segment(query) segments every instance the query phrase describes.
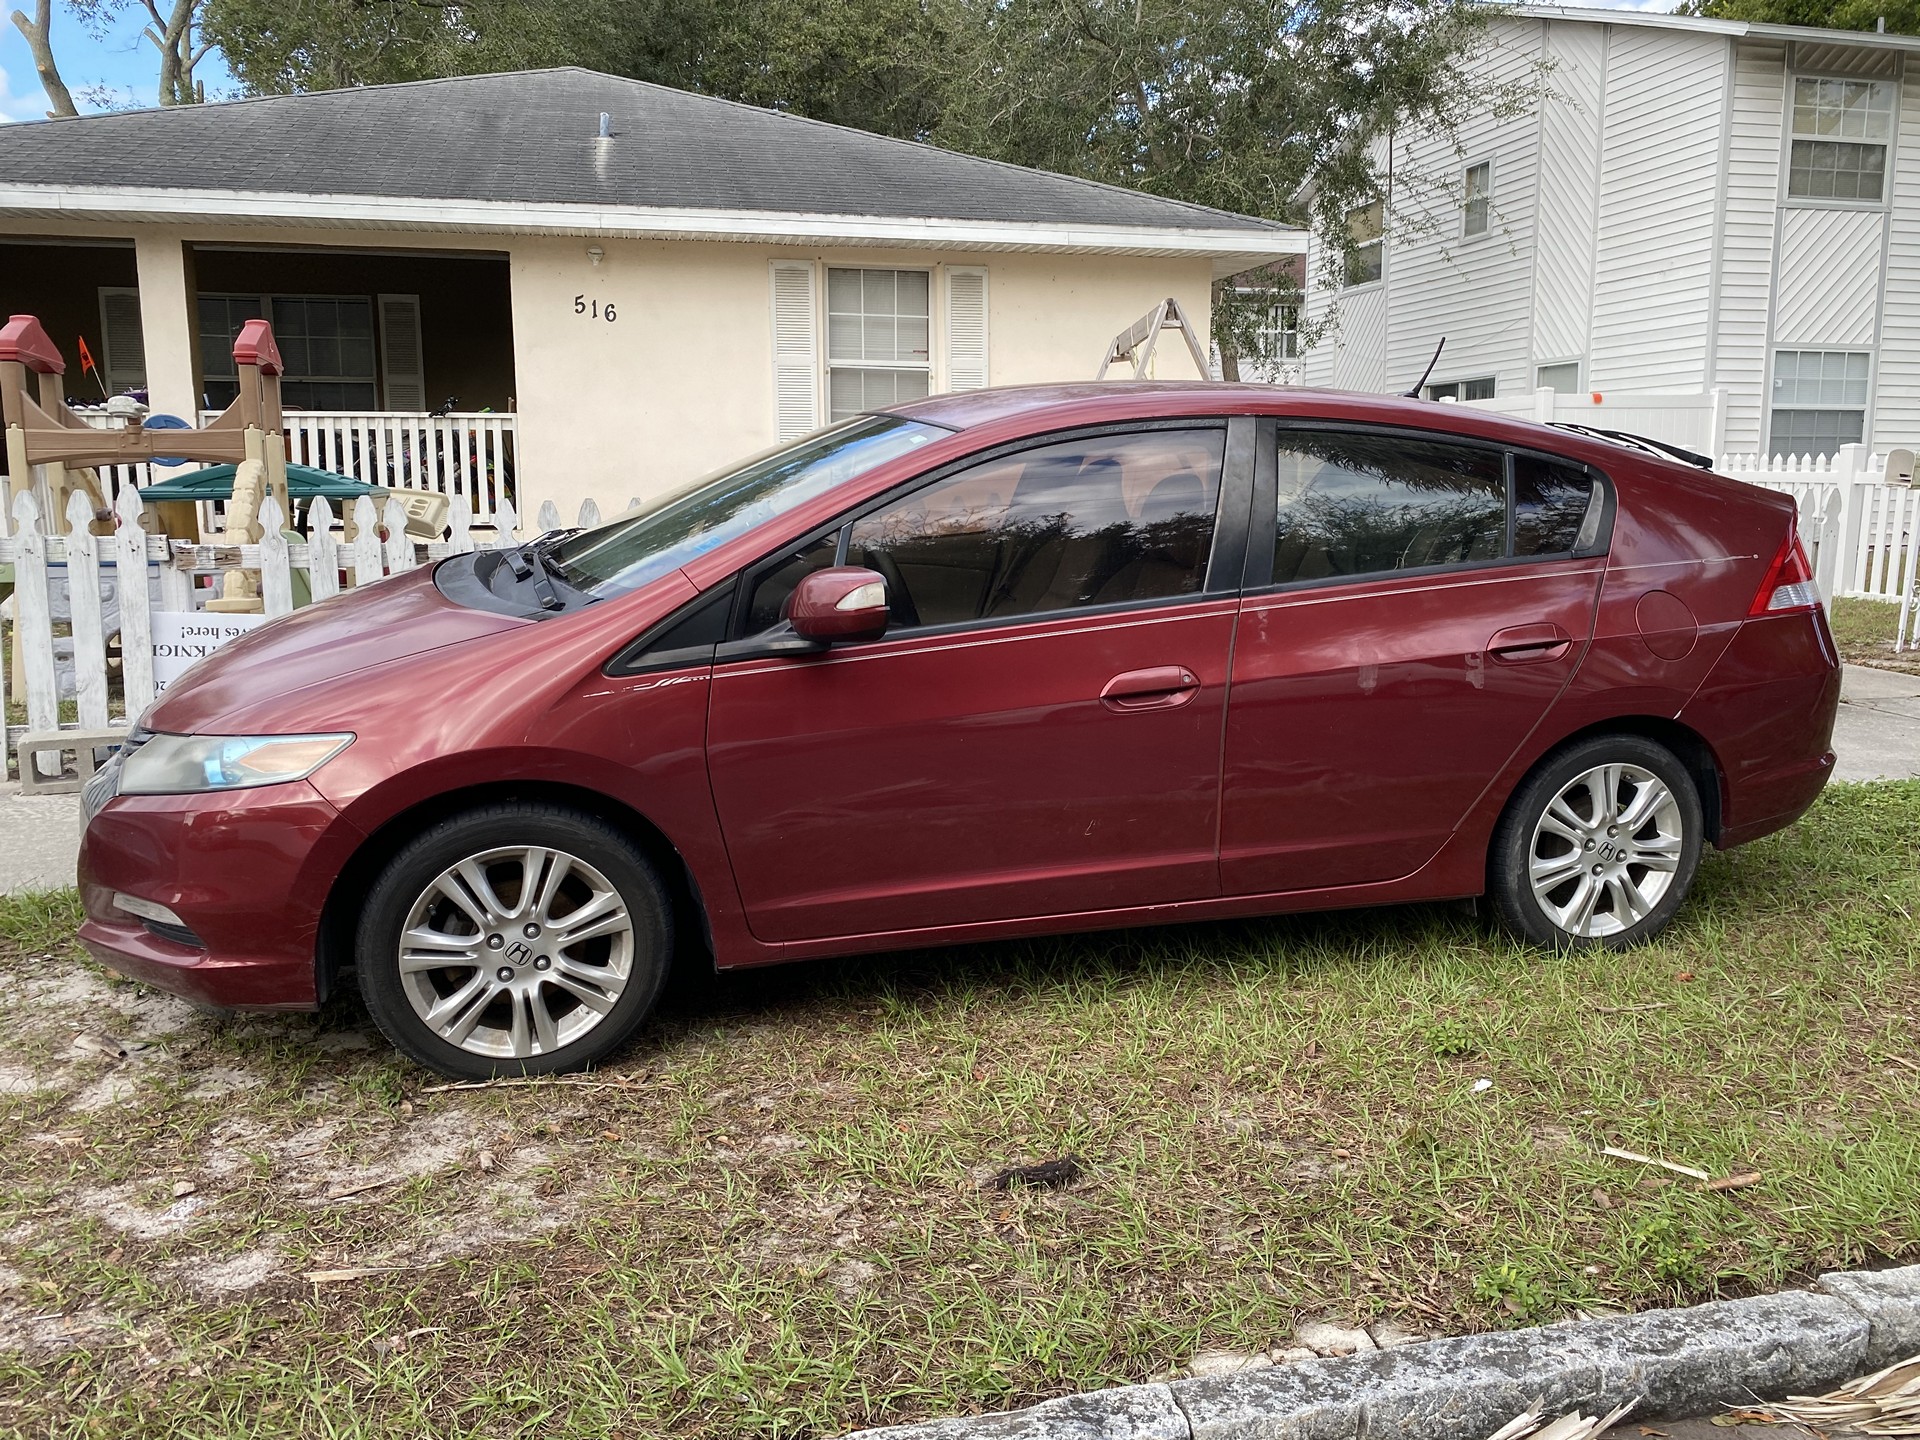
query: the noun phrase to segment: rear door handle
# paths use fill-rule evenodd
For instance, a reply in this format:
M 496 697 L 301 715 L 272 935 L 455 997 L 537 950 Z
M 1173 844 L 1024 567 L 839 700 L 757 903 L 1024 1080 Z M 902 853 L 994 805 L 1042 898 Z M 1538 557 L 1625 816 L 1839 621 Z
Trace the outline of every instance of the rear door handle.
M 1125 672 L 1112 678 L 1100 693 L 1101 702 L 1110 710 L 1121 712 L 1176 708 L 1189 702 L 1198 691 L 1200 682 L 1192 672 L 1183 666 L 1161 666 Z
M 1487 652 L 1499 663 L 1512 665 L 1556 660 L 1564 656 L 1573 638 L 1559 625 L 1549 622 L 1538 622 L 1505 628 L 1497 632 L 1487 643 Z

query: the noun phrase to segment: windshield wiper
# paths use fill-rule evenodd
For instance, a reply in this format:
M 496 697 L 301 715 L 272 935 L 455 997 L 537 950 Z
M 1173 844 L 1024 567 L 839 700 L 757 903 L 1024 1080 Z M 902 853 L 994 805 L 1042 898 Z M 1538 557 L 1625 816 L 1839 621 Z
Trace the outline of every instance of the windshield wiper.
M 565 582 L 565 571 L 548 557 L 551 547 L 580 531 L 577 527 L 547 533 L 528 542 L 511 554 L 515 581 L 524 581 L 531 577 L 535 594 L 543 609 L 553 610 L 565 609 L 565 603 L 553 588 L 552 577 L 557 575 Z

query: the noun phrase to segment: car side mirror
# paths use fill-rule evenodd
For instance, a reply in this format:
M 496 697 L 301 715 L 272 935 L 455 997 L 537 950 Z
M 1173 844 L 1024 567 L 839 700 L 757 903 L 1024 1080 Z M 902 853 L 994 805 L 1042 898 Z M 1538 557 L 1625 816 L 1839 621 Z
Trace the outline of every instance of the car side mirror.
M 862 567 L 840 566 L 814 571 L 803 578 L 792 593 L 787 606 L 787 618 L 795 634 L 819 642 L 877 638 L 885 632 L 889 621 L 887 582 L 879 573 Z

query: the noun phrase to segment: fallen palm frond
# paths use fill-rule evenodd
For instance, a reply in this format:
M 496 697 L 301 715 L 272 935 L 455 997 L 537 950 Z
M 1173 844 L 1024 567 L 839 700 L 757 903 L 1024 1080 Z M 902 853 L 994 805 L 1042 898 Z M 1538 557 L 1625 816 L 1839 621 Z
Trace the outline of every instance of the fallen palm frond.
M 1915 1356 L 1881 1371 L 1853 1381 L 1819 1397 L 1795 1397 L 1767 1408 L 1777 1419 L 1826 1430 L 1843 1429 L 1861 1435 L 1888 1437 L 1920 1437 L 1920 1356 Z
M 1603 1417 L 1588 1418 L 1576 1411 L 1550 1423 L 1545 1422 L 1543 1401 L 1537 1398 L 1528 1410 L 1490 1436 L 1489 1440 L 1563 1440 L 1589 1440 L 1609 1430 L 1629 1413 L 1637 1402 L 1629 1401 Z

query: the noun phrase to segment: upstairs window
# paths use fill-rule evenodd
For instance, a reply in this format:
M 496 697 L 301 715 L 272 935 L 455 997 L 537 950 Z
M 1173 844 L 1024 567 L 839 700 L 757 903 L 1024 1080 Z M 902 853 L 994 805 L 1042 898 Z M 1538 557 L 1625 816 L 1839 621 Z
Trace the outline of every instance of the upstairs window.
M 1798 77 L 1794 80 L 1788 196 L 1796 198 L 1880 201 L 1884 198 L 1888 151 L 1894 124 L 1894 92 L 1892 82 Z
M 1862 442 L 1870 387 L 1871 357 L 1867 352 L 1797 350 L 1776 352 L 1772 388 L 1770 447 L 1772 455 L 1833 457 L 1841 445 Z
M 1354 247 L 1347 259 L 1344 284 L 1351 287 L 1379 281 L 1383 275 L 1384 245 L 1384 202 L 1377 201 L 1347 211 L 1348 232 Z
M 898 402 L 926 396 L 930 391 L 930 274 L 924 270 L 827 269 L 827 341 L 829 421 L 836 422 Z
M 1427 400 L 1458 400 L 1465 401 L 1482 400 L 1494 398 L 1496 391 L 1495 377 L 1478 377 L 1459 381 L 1434 383 L 1427 386 L 1425 392 Z
M 1470 238 L 1487 234 L 1490 226 L 1491 162 L 1481 162 L 1465 169 L 1462 192 L 1462 237 Z

